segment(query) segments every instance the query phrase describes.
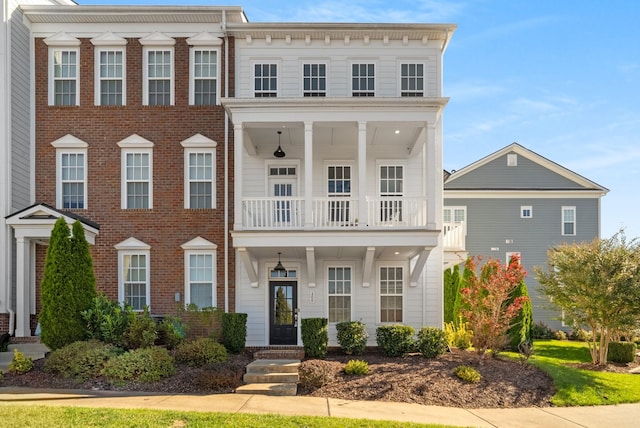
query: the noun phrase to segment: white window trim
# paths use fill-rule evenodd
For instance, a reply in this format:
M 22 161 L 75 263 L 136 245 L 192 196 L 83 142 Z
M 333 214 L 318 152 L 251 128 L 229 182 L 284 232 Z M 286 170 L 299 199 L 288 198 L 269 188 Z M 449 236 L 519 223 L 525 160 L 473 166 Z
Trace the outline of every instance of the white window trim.
M 380 261 L 376 263 L 376 323 L 379 325 L 385 325 L 399 323 L 404 323 L 406 319 L 406 300 L 408 280 L 408 272 L 409 274 L 408 266 L 404 263 Z M 403 316 L 401 321 L 389 322 L 381 322 L 381 299 L 382 295 L 380 291 L 380 267 L 392 268 L 403 267 L 402 302 L 402 312 Z
M 575 206 L 562 206 L 561 209 L 561 235 L 564 236 L 576 236 L 577 234 L 577 211 Z M 566 210 L 572 210 L 573 212 L 573 234 L 566 234 L 565 231 L 565 220 L 564 215 Z
M 217 245 L 199 236 L 180 246 L 184 251 L 184 300 L 185 304 L 191 303 L 190 283 L 190 279 L 189 275 L 190 271 L 190 255 L 212 255 L 212 306 L 216 308 L 217 302 Z
M 276 65 L 276 94 L 276 98 L 280 97 L 281 86 L 281 61 L 277 60 L 265 60 L 263 61 L 253 61 L 251 64 L 251 93 L 253 98 L 261 98 L 256 96 L 257 92 L 255 86 L 255 65 Z M 259 92 L 264 94 L 264 91 Z
M 148 79 L 148 53 L 151 51 L 162 51 L 166 50 L 170 51 L 171 58 L 170 65 L 170 104 L 171 106 L 175 105 L 175 53 L 174 48 L 175 44 L 175 40 L 158 32 L 155 32 L 145 37 L 138 40 L 143 46 L 143 101 L 143 105 L 148 106 L 149 104 Z
M 304 60 L 300 62 L 300 74 L 301 78 L 300 83 L 300 93 L 303 98 L 305 93 L 304 84 L 305 77 L 304 72 L 304 65 L 325 65 L 325 84 L 324 97 L 330 97 L 329 90 L 330 87 L 329 82 L 330 71 L 329 66 L 329 62 L 323 60 L 319 61 L 311 60 Z M 315 92 L 321 92 L 320 90 Z M 313 98 L 312 96 L 308 98 Z
M 125 303 L 124 282 L 124 257 L 128 255 L 144 255 L 146 258 L 146 305 L 151 311 L 151 296 L 150 292 L 151 274 L 150 246 L 135 238 L 131 237 L 113 247 L 118 251 L 118 301 L 124 304 Z M 142 310 L 134 310 L 137 312 L 142 312 Z
M 358 190 L 356 186 L 357 180 L 357 176 L 354 176 L 355 170 L 355 162 L 350 160 L 326 160 L 322 163 L 324 163 L 323 173 L 324 175 L 323 188 L 323 192 L 325 193 L 325 197 L 329 197 L 328 184 L 329 177 L 328 176 L 328 171 L 329 167 L 350 167 L 351 177 L 350 179 L 351 183 L 351 189 L 349 193 L 346 192 L 333 194 L 330 196 L 343 195 L 342 197 L 352 198 L 353 196 L 358 194 Z
M 324 270 L 326 277 L 326 305 L 327 311 L 326 316 L 328 321 L 329 319 L 329 309 L 330 311 L 329 302 L 329 296 L 350 296 L 350 310 L 351 320 L 355 319 L 354 316 L 355 291 L 356 287 L 355 286 L 355 266 L 353 263 L 326 261 Z M 351 292 L 348 294 L 337 294 L 329 295 L 329 268 L 339 268 L 343 267 L 347 267 L 351 269 Z M 330 324 L 334 325 L 338 323 L 329 321 Z
M 117 144 L 121 149 L 121 209 L 141 209 L 139 208 L 127 208 L 127 191 L 126 168 L 126 162 L 127 154 L 132 153 L 149 153 L 149 207 L 144 209 L 153 209 L 153 143 L 135 134 L 133 135 L 117 143 Z
M 426 97 L 427 87 L 427 63 L 424 61 L 413 61 L 405 60 L 398 62 L 398 96 L 402 97 L 403 92 L 420 92 L 418 91 L 409 91 L 411 90 L 403 91 L 402 88 L 402 77 L 403 79 L 402 70 L 402 65 L 423 65 L 423 73 L 422 77 L 423 81 L 422 97 Z
M 461 224 L 455 221 L 455 210 L 462 210 L 464 213 L 464 220 L 462 221 L 463 233 L 465 237 L 467 234 L 467 206 L 443 206 L 443 224 Z M 444 213 L 445 209 L 451 211 L 451 221 L 448 222 L 444 220 Z
M 190 198 L 189 155 L 193 153 L 210 153 L 212 156 L 212 203 L 211 207 L 205 209 L 216 209 L 216 151 L 217 143 L 214 141 L 200 134 L 197 134 L 180 143 L 184 148 L 184 209 L 191 209 L 190 204 Z
M 56 81 L 54 73 L 54 54 L 58 51 L 76 52 L 76 68 L 75 87 L 76 85 L 75 94 L 76 92 L 75 107 L 80 105 L 80 49 L 68 46 L 55 46 L 53 47 L 49 47 L 48 62 L 48 73 L 49 77 L 48 86 L 49 91 L 48 96 L 49 105 L 59 107 L 70 107 L 66 105 L 55 105 L 55 81 Z
M 366 64 L 364 65 L 374 64 L 374 87 L 373 91 L 374 93 L 374 97 L 378 96 L 379 78 L 379 69 L 377 61 L 373 60 L 368 60 L 364 59 L 362 60 L 353 60 L 349 62 L 349 68 L 348 73 L 349 77 L 348 84 L 348 93 L 350 97 L 354 97 L 353 78 L 353 65 L 359 65 Z
M 295 168 L 296 172 L 295 176 L 283 176 L 281 177 L 283 180 L 290 179 L 294 185 L 296 190 L 294 193 L 298 194 L 300 187 L 300 180 L 301 176 L 300 165 L 300 160 L 287 160 L 279 161 L 272 159 L 268 159 L 265 163 L 264 175 L 265 191 L 267 196 L 271 190 L 271 181 L 273 178 L 270 174 L 270 168 Z
M 402 167 L 403 173 L 403 179 L 402 177 L 403 185 L 403 190 L 402 194 L 396 195 L 393 197 L 404 197 L 406 193 L 406 186 L 408 183 L 406 179 L 407 175 L 407 162 L 404 160 L 376 160 L 376 189 L 378 197 L 381 197 L 380 189 L 381 175 L 380 171 L 381 167 Z
M 532 206 L 528 205 L 530 206 L 521 206 L 520 209 L 520 218 L 527 219 L 533 218 L 533 211 Z M 527 210 L 529 211 L 529 215 L 527 216 L 525 215 L 525 211 Z
M 101 90 L 100 57 L 100 53 L 108 51 L 118 52 L 122 52 L 122 95 L 122 103 L 117 105 L 106 105 L 110 107 L 126 106 L 126 86 L 127 88 L 126 79 L 126 49 L 119 46 L 101 46 L 96 48 L 94 54 L 95 60 L 94 91 L 94 104 L 97 106 L 101 106 Z
M 505 265 L 508 265 L 510 261 L 510 260 L 513 256 L 517 256 L 519 259 L 519 264 L 522 265 L 522 253 L 519 251 L 510 251 L 505 253 Z
M 63 154 L 84 154 L 84 170 L 85 174 L 84 179 L 84 206 L 82 209 L 88 209 L 88 195 L 87 191 L 88 187 L 88 144 L 85 142 L 69 134 L 52 142 L 51 145 L 56 148 L 56 206 L 58 209 L 62 209 L 63 192 L 62 191 L 62 164 L 61 162 Z
M 220 105 L 220 101 L 221 81 L 220 77 L 221 49 L 215 46 L 192 46 L 189 52 L 189 105 L 195 105 L 195 51 L 216 51 L 216 76 L 214 77 L 216 81 L 216 96 L 215 105 Z
M 508 154 L 507 155 L 507 166 L 514 167 L 518 165 L 518 155 L 515 153 L 510 153 Z

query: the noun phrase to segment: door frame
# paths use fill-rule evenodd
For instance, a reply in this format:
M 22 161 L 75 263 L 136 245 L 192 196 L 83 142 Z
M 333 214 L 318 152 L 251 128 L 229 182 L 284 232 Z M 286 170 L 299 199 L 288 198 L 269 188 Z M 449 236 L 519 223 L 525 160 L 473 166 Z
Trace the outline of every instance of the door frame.
M 267 317 L 268 321 L 268 345 L 290 345 L 297 346 L 298 342 L 299 324 L 298 316 L 299 312 L 298 287 L 298 277 L 289 279 L 285 278 L 269 278 L 268 282 L 267 303 L 267 308 L 268 312 Z M 292 311 L 292 329 L 293 331 L 289 341 L 291 343 L 274 343 L 273 339 L 275 335 L 274 326 L 274 309 L 273 304 L 275 296 L 274 295 L 274 290 L 276 286 L 284 286 L 292 286 L 292 302 L 293 306 Z

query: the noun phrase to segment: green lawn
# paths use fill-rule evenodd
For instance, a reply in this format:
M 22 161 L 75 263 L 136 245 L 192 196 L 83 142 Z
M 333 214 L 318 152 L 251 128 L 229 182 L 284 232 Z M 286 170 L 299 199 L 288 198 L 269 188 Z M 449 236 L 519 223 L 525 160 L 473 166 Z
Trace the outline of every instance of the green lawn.
M 587 344 L 582 342 L 547 340 L 537 340 L 534 344 L 534 354 L 530 362 L 550 374 L 553 379 L 556 389 L 556 393 L 551 400 L 553 404 L 559 406 L 574 406 L 597 405 L 640 402 L 640 375 L 591 371 L 574 368 L 567 365 L 573 363 L 590 362 L 591 360 Z
M 262 415 L 246 414 L 185 412 L 171 411 L 60 407 L 11 405 L 2 404 L 2 426 L 7 428 L 28 427 L 106 427 L 150 427 L 173 427 L 177 428 L 216 427 L 288 428 L 298 427 L 331 428 L 335 427 L 380 428 L 422 427 L 433 428 L 446 427 L 442 425 L 430 425 L 358 419 L 350 419 L 327 417 L 289 417 L 274 415 Z

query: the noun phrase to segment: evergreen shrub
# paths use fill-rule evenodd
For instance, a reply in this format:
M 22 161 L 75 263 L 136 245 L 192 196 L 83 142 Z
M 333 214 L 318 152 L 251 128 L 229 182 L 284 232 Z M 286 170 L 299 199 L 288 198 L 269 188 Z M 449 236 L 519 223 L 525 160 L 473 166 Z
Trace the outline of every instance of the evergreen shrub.
M 223 344 L 229 352 L 236 354 L 242 352 L 244 349 L 246 344 L 247 330 L 247 313 L 222 313 L 222 328 Z
M 306 357 L 313 358 L 323 358 L 327 355 L 328 341 L 328 318 L 306 318 L 301 320 L 301 334 L 305 355 Z
M 418 350 L 424 358 L 435 358 L 445 353 L 448 347 L 445 333 L 442 329 L 434 327 L 423 327 L 418 331 L 416 343 L 417 352 Z
M 174 359 L 165 348 L 159 347 L 154 347 L 150 348 L 143 348 L 132 350 L 113 358 L 107 361 L 101 372 L 108 380 L 117 384 L 125 383 L 129 381 L 152 382 L 171 376 L 175 373 Z
M 67 345 L 52 352 L 45 360 L 44 370 L 47 372 L 58 374 L 66 378 L 71 378 L 81 382 L 90 379 L 99 375 L 106 362 L 124 352 L 122 349 L 112 344 L 108 344 L 97 340 L 91 340 L 87 341 L 80 341 Z
M 368 333 L 365 324 L 360 321 L 349 321 L 345 322 L 336 323 L 337 335 L 337 340 L 342 350 L 348 355 L 362 355 L 366 348 Z
M 175 360 L 180 363 L 185 363 L 193 367 L 199 367 L 218 362 L 223 362 L 228 360 L 228 356 L 226 348 L 221 344 L 216 342 L 212 339 L 208 338 L 201 338 L 191 341 L 183 342 L 175 348 Z
M 634 361 L 637 348 L 635 343 L 631 342 L 610 342 L 608 348 L 608 361 L 621 364 L 626 364 Z
M 376 329 L 376 341 L 385 356 L 394 357 L 400 357 L 412 351 L 414 347 L 414 339 L 415 329 L 411 326 L 401 325 L 398 324 L 394 325 L 385 325 L 381 326 Z

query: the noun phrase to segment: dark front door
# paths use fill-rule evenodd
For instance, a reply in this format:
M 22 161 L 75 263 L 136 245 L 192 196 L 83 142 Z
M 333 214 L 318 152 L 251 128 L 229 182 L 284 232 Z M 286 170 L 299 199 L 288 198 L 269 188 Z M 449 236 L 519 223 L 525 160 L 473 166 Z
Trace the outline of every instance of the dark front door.
M 270 340 L 271 345 L 297 345 L 297 322 L 296 318 L 297 304 L 297 295 L 296 297 L 297 282 L 293 281 L 272 281 L 270 284 Z

